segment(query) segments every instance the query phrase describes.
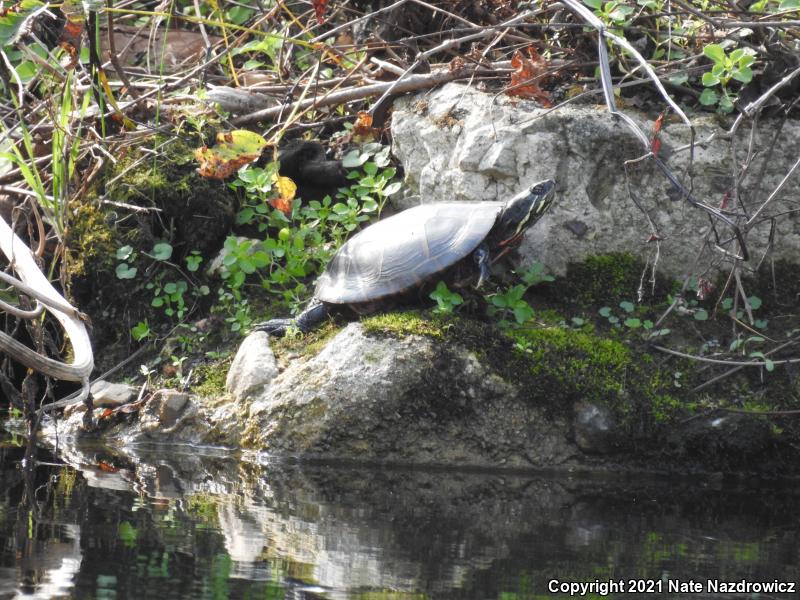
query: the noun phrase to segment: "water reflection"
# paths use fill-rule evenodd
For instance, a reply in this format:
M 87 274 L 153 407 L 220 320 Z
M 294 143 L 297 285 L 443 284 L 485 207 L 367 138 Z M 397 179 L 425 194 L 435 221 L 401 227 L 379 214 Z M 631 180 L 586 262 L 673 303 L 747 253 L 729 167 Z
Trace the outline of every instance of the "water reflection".
M 796 489 L 776 486 L 759 488 L 736 484 L 708 484 L 703 480 L 669 481 L 598 477 L 384 469 L 304 464 L 284 465 L 235 460 L 209 450 L 181 448 L 144 449 L 124 460 L 105 450 L 69 449 L 60 454 L 71 466 L 41 466 L 35 470 L 35 510 L 22 503 L 24 480 L 14 464 L 19 452 L 6 443 L 0 454 L 0 600 L 15 598 L 210 598 L 502 599 L 564 597 L 548 592 L 548 580 L 593 582 L 613 579 L 798 581 L 800 574 Z M 647 594 L 619 594 L 628 598 Z

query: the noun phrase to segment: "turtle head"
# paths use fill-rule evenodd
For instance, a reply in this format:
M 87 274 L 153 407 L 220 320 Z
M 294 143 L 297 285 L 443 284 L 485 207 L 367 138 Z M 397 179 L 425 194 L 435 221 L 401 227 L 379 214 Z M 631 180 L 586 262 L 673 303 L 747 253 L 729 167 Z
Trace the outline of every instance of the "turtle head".
M 500 246 L 506 246 L 519 241 L 524 230 L 534 224 L 548 210 L 554 198 L 555 181 L 551 180 L 544 180 L 533 185 L 527 190 L 516 196 L 507 202 L 500 216 L 496 226 Z

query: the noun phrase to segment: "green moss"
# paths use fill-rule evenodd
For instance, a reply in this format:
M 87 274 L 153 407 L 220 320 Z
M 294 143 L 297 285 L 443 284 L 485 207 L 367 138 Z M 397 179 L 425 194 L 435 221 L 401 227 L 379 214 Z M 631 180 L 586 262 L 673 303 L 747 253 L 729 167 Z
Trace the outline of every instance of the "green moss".
M 444 338 L 448 328 L 452 326 L 453 321 L 444 316 L 440 316 L 436 314 L 410 310 L 382 313 L 361 319 L 365 332 L 375 334 L 388 334 L 397 336 L 418 335 L 439 339 Z
M 135 223 L 137 231 L 131 232 L 142 239 L 137 243 L 137 239 L 128 240 L 135 247 L 155 239 L 167 239 L 182 256 L 192 250 L 197 250 L 205 255 L 217 251 L 232 225 L 237 204 L 235 196 L 223 182 L 202 177 L 197 172 L 193 146 L 184 141 L 172 138 L 166 142 L 156 136 L 151 144 L 159 148 L 158 155 L 151 158 L 134 154 L 119 163 L 115 170 L 119 177 L 112 173 L 108 176 L 113 183 L 106 188 L 105 195 L 118 202 L 149 208 L 157 208 L 159 212 L 143 213 Z
M 196 368 L 195 373 L 198 383 L 192 387 L 192 392 L 202 397 L 217 397 L 225 394 L 225 383 L 228 370 L 230 366 L 230 360 L 225 360 L 212 363 L 202 364 Z
M 666 417 L 665 405 L 670 406 L 672 401 L 665 393 L 669 379 L 656 367 L 648 354 L 632 350 L 620 341 L 604 338 L 587 331 L 551 327 L 538 329 L 521 329 L 508 332 L 514 341 L 515 352 L 526 360 L 528 373 L 532 376 L 536 395 L 570 407 L 576 401 L 586 401 L 607 406 L 616 414 L 624 426 L 653 422 L 654 418 L 654 406 L 660 407 L 662 417 Z
M 68 250 L 68 273 L 70 277 L 77 276 L 95 275 L 99 272 L 112 270 L 116 251 L 115 234 L 109 226 L 103 213 L 94 202 L 72 203 L 70 224 L 66 237 L 66 246 Z
M 298 357 L 313 356 L 319 353 L 334 336 L 341 331 L 341 327 L 331 320 L 328 320 L 321 326 L 305 335 L 292 336 L 288 335 L 281 338 L 274 339 L 272 343 L 272 348 L 276 356 L 280 360 L 285 360 L 290 357 Z
M 646 268 L 643 262 L 629 253 L 612 253 L 588 257 L 585 261 L 568 264 L 566 276 L 558 279 L 550 285 L 551 295 L 556 294 L 558 299 L 582 306 L 616 305 L 623 300 L 636 300 L 642 279 L 642 274 Z M 670 287 L 668 282 L 657 279 L 653 298 L 657 300 L 665 297 Z M 645 280 L 645 293 L 650 292 L 650 287 Z

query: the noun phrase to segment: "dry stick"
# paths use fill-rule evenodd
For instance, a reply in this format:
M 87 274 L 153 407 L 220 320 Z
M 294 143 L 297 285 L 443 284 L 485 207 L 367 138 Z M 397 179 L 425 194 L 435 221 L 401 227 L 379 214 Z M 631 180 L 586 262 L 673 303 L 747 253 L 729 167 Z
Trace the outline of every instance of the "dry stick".
M 447 40 L 428 50 L 419 54 L 416 58 L 413 64 L 408 67 L 403 75 L 396 80 L 384 91 L 380 97 L 374 104 L 370 112 L 373 113 L 376 108 L 380 106 L 392 93 L 402 93 L 402 90 L 397 89 L 400 84 L 405 80 L 414 69 L 430 57 L 437 53 L 448 49 L 454 46 L 459 45 L 471 40 L 486 37 L 494 31 L 482 29 L 480 31 L 458 38 Z M 503 23 L 502 26 L 510 26 L 528 17 L 532 11 L 525 11 L 525 12 Z M 423 5 L 429 6 L 417 0 L 412 0 Z M 471 24 L 468 20 L 464 22 Z
M 743 367 L 753 366 L 754 367 L 765 367 L 766 361 L 737 361 L 718 359 L 714 359 L 697 355 L 693 355 L 670 349 L 662 346 L 652 345 L 651 347 L 662 352 L 683 358 L 700 362 L 704 362 L 714 364 Z M 795 364 L 800 363 L 800 358 L 782 359 L 770 361 L 775 365 L 784 364 Z
M 713 384 L 734 374 L 744 368 L 744 366 L 737 366 L 697 386 L 688 392 L 689 394 L 693 394 L 703 390 Z M 797 340 L 791 340 L 765 353 L 765 358 L 789 346 L 796 344 Z
M 397 93 L 404 93 L 429 88 L 452 81 L 469 77 L 474 73 L 493 73 L 492 69 L 479 66 L 475 67 L 466 67 L 457 71 L 445 70 L 424 74 L 415 74 L 394 82 L 378 83 L 359 87 L 349 88 L 330 94 L 322 100 L 309 99 L 302 102 L 296 102 L 291 105 L 293 109 L 304 111 L 314 108 L 347 103 L 383 94 L 390 89 Z M 280 115 L 284 106 L 265 109 L 233 119 L 232 123 L 237 126 L 272 119 Z
M 335 34 L 344 29 L 352 27 L 356 24 L 369 19 L 383 12 L 387 12 L 404 4 L 409 0 L 398 0 L 398 1 L 390 5 L 374 11 L 352 20 L 350 20 L 310 40 L 311 43 L 317 43 Z
M 106 12 L 108 27 L 108 48 L 110 60 L 116 73 L 126 88 L 129 94 L 135 98 L 138 97 L 138 93 L 132 85 L 119 61 L 119 57 L 117 53 L 115 41 L 115 32 L 113 12 L 110 10 Z M 107 0 L 107 7 L 113 7 L 113 0 Z
M 747 229 L 751 228 L 758 217 L 777 196 L 800 165 L 800 157 L 798 159 L 772 193 L 748 220 L 745 225 L 746 230 Z

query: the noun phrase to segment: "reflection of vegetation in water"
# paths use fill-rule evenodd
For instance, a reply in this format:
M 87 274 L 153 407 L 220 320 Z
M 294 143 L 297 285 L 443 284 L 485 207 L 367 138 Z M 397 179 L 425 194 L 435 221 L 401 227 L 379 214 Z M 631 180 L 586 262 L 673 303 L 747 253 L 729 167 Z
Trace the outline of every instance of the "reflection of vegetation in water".
M 735 563 L 758 563 L 761 559 L 761 555 L 760 544 L 756 542 L 746 542 L 748 543 L 728 541 L 729 542 L 722 542 L 717 553 L 721 561 L 732 561 Z
M 118 527 L 118 537 L 127 548 L 135 548 L 138 533 L 137 529 L 127 521 L 123 521 Z
M 222 600 L 230 597 L 230 592 L 228 586 L 228 579 L 230 578 L 232 567 L 232 559 L 228 554 L 220 553 L 212 558 L 209 576 L 210 582 L 211 598 L 214 600 Z

